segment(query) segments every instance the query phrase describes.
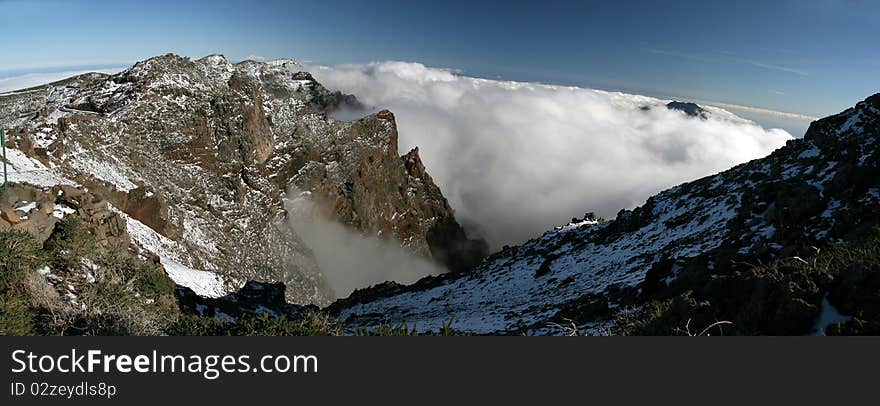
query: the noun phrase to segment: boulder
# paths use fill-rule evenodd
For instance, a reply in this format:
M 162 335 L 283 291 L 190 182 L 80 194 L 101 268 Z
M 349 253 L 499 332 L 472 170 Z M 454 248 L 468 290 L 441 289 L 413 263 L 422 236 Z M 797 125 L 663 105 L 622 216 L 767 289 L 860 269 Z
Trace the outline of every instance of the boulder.
M 47 215 L 52 215 L 54 211 L 54 203 L 45 198 L 37 202 L 37 206 L 39 210 L 43 213 Z
M 29 214 L 27 219 L 13 226 L 13 229 L 26 231 L 33 235 L 36 241 L 41 244 L 45 242 L 51 235 L 55 227 L 55 225 L 59 220 L 54 216 L 45 214 L 45 213 L 39 210 L 32 210 Z
M 125 199 L 124 204 L 120 205 L 124 212 L 160 233 L 170 238 L 174 238 L 176 234 L 170 221 L 169 207 L 162 195 L 146 188 L 140 187 L 129 191 Z
M 0 208 L 0 217 L 8 223 L 11 224 L 16 224 L 21 222 L 21 216 L 18 211 L 10 206 L 6 205 L 2 205 Z

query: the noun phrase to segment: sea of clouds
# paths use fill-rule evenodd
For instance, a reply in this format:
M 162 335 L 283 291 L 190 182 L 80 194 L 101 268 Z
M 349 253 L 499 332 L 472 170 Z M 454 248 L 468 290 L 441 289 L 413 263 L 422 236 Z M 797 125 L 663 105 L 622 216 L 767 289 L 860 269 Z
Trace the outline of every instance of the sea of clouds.
M 382 62 L 368 64 L 306 67 L 326 87 L 355 95 L 373 111 L 387 107 L 394 112 L 398 123 L 401 153 L 417 145 L 430 174 L 453 206 L 460 221 L 472 231 L 483 235 L 495 249 L 505 244 L 518 243 L 590 211 L 611 219 L 620 209 L 636 207 L 653 194 L 680 183 L 715 173 L 752 159 L 763 157 L 794 137 L 782 129 L 766 129 L 721 109 L 706 107 L 712 112 L 707 120 L 686 116 L 683 112 L 665 109 L 665 101 L 642 96 L 572 87 L 471 78 L 446 69 L 431 68 L 418 63 Z M 340 112 L 339 117 L 350 118 L 370 112 Z

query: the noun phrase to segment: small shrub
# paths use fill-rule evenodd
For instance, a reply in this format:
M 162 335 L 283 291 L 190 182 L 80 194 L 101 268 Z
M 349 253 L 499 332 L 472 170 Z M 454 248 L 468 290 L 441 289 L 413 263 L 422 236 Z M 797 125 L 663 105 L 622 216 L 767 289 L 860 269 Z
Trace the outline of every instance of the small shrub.
M 31 335 L 35 334 L 35 312 L 31 309 L 27 300 L 21 295 L 10 292 L 0 293 L 0 335 L 9 336 L 18 336 Z
M 75 269 L 81 265 L 81 257 L 91 258 L 95 256 L 96 248 L 96 243 L 95 238 L 89 231 L 84 222 L 77 217 L 71 216 L 67 216 L 61 222 L 57 223 L 53 232 L 44 245 L 45 249 L 50 253 L 57 268 L 62 269 Z
M 319 324 L 313 324 L 309 318 L 305 318 L 297 320 L 290 320 L 285 316 L 275 317 L 262 313 L 255 316 L 249 316 L 239 317 L 236 324 L 235 335 L 250 336 L 321 336 L 330 335 L 333 333 L 327 330 L 325 325 Z
M 711 334 L 764 335 L 801 335 L 810 333 L 821 309 L 823 296 L 843 314 L 853 317 L 848 324 L 829 327 L 829 334 L 870 334 L 880 331 L 880 302 L 876 293 L 880 290 L 880 230 L 876 230 L 858 241 L 832 244 L 815 250 L 812 256 L 782 258 L 766 265 L 751 266 L 717 274 L 708 273 L 705 269 L 688 270 L 679 280 L 690 273 L 691 278 L 679 285 L 688 289 L 650 300 L 636 311 L 620 312 L 615 323 L 616 330 L 624 334 L 663 335 L 667 334 L 696 333 L 686 328 L 697 329 L 713 326 Z M 722 326 L 714 324 L 722 320 L 728 321 L 732 324 Z
M 341 331 L 340 327 L 326 318 L 316 314 L 308 314 L 301 318 L 292 320 L 284 316 L 276 317 L 263 313 L 258 314 L 247 314 L 239 316 L 236 321 L 221 320 L 216 318 L 196 315 L 180 315 L 177 320 L 169 325 L 165 331 L 168 335 L 189 336 L 315 336 L 338 335 Z
M 176 309 L 171 311 L 165 307 L 146 303 L 145 298 L 136 294 L 125 285 L 111 282 L 97 282 L 88 286 L 81 299 L 86 305 L 85 310 L 70 310 L 54 314 L 45 327 L 45 335 L 97 335 L 106 336 L 129 335 L 160 335 L 163 328 L 176 314 Z
M 172 296 L 176 286 L 174 282 L 156 266 L 151 266 L 145 262 L 138 277 L 135 281 L 134 286 L 138 291 L 145 296 L 155 299 Z
M 169 335 L 176 336 L 223 336 L 230 335 L 231 326 L 229 322 L 216 320 L 215 318 L 188 314 L 181 314 L 177 319 L 165 327 L 164 332 Z
M 175 283 L 165 274 L 161 270 L 157 264 L 139 258 L 129 252 L 120 250 L 114 250 L 100 254 L 96 261 L 98 268 L 97 276 L 99 280 L 133 287 L 138 293 L 155 300 L 161 300 L 166 304 L 173 304 Z
M 27 231 L 13 230 L 14 231 L 0 232 L 0 290 L 5 290 L 20 282 L 23 277 L 29 272 L 35 271 L 46 263 L 46 259 L 40 246 L 33 237 Z
M 426 335 L 431 336 L 435 335 L 440 336 L 451 336 L 468 335 L 457 331 L 452 326 L 455 318 L 443 323 L 443 324 L 437 332 L 429 332 L 419 333 L 415 327 L 410 329 L 407 323 L 391 324 L 381 324 L 372 328 L 360 328 L 347 330 L 349 334 L 355 336 L 411 336 Z
M 110 312 L 128 307 L 136 303 L 136 299 L 131 291 L 127 290 L 125 286 L 120 284 L 104 282 L 98 282 L 89 285 L 83 299 L 91 306 L 106 312 Z
M 350 330 L 350 334 L 354 336 L 416 336 L 418 334 L 415 328 L 409 329 L 407 323 L 402 323 L 398 324 L 381 324 L 373 328 L 359 328 Z

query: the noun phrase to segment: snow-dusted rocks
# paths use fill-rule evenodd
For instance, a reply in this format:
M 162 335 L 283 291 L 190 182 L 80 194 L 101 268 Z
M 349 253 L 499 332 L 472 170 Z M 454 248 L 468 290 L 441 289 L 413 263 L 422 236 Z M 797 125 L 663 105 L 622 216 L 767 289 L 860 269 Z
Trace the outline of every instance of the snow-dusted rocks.
M 321 274 L 312 252 L 291 229 L 282 199 L 290 186 L 314 191 L 323 215 L 342 222 L 358 232 L 401 241 L 401 245 L 428 257 L 466 240 L 443 196 L 427 176 L 411 177 L 397 152 L 397 135 L 393 117 L 370 116 L 354 123 L 330 119 L 326 112 L 346 106 L 356 107 L 357 100 L 352 96 L 326 90 L 293 60 L 245 61 L 233 64 L 218 54 L 195 60 L 170 54 L 142 61 L 116 75 L 88 74 L 23 91 L 0 94 L 0 126 L 9 129 L 17 149 L 10 150 L 10 161 L 16 169 L 13 180 L 41 186 L 77 183 L 102 196 L 125 217 L 135 242 L 158 257 L 177 283 L 214 297 L 239 287 L 248 279 L 285 283 L 287 299 L 293 303 L 326 305 L 336 296 Z M 443 233 L 429 233 L 442 227 Z

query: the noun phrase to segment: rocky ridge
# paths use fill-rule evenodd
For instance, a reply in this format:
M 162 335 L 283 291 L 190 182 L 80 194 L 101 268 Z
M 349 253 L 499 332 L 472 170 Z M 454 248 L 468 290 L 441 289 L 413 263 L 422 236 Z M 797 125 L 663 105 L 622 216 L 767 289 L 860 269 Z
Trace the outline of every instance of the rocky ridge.
M 137 63 L 133 67 L 114 75 L 86 74 L 47 85 L 0 95 L 0 126 L 12 130 L 9 142 L 13 181 L 46 188 L 62 184 L 79 186 L 100 196 L 125 221 L 133 243 L 156 256 L 173 279 L 205 296 L 220 296 L 242 285 L 246 279 L 285 283 L 287 301 L 303 304 L 328 304 L 334 297 L 309 249 L 289 226 L 283 202 L 289 188 L 311 192 L 323 215 L 342 222 L 356 231 L 396 240 L 412 252 L 438 259 L 453 269 L 462 270 L 483 257 L 480 242 L 469 240 L 456 222 L 451 208 L 428 176 L 415 150 L 400 158 L 397 151 L 397 130 L 392 113 L 384 111 L 353 122 L 335 120 L 326 113 L 344 106 L 357 107 L 356 98 L 325 89 L 293 60 L 230 63 L 218 54 L 195 60 L 169 54 Z M 465 264 L 455 263 L 458 249 L 476 253 Z

